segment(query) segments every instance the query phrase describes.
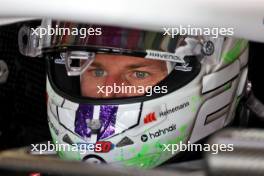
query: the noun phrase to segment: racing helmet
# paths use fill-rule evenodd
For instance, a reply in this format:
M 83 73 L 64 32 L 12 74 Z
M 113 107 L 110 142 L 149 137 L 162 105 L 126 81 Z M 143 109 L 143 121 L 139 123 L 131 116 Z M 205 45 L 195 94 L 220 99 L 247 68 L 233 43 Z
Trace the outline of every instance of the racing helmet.
M 217 38 L 208 36 L 169 36 L 160 31 L 151 31 L 123 27 L 50 20 L 43 20 L 41 25 L 35 30 L 24 26 L 19 32 L 19 45 L 21 53 L 33 57 L 40 56 L 45 57 L 47 65 L 47 99 L 48 121 L 54 144 L 64 144 L 70 146 L 70 150 L 58 150 L 59 156 L 64 159 L 75 160 L 81 160 L 86 162 L 105 163 L 146 168 L 153 168 L 176 156 L 181 151 L 173 151 L 165 150 L 165 145 L 184 143 L 195 143 L 229 124 L 233 121 L 236 108 L 243 94 L 247 79 L 248 43 L 245 39 L 228 38 L 221 36 Z

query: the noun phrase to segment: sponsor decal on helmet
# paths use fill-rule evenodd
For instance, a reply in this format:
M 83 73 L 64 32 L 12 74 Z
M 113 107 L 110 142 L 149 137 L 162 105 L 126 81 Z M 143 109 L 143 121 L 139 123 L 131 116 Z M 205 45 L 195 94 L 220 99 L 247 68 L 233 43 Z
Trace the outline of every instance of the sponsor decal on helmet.
M 176 112 L 185 108 L 189 106 L 191 104 L 188 102 L 186 102 L 182 104 L 174 107 L 170 109 L 168 109 L 165 111 L 163 111 L 159 113 L 160 117 L 169 115 L 170 114 Z
M 180 65 L 176 66 L 178 65 L 175 66 L 175 70 L 184 71 L 184 72 L 188 72 L 192 71 L 192 67 L 188 67 L 189 65 L 189 63 L 185 63 Z
M 54 125 L 51 121 L 49 121 L 49 125 L 51 129 L 55 132 L 56 135 L 59 135 L 59 131 Z
M 176 130 L 176 124 L 174 124 L 166 128 L 162 129 L 160 129 L 152 133 L 152 132 L 147 133 L 149 134 L 143 134 L 141 137 L 141 141 L 144 142 L 145 142 L 149 139 L 154 139 L 161 136 L 169 133 Z
M 148 136 L 145 134 L 144 133 L 141 137 L 141 141 L 144 142 L 146 142 L 148 140 Z
M 61 53 L 59 58 L 55 58 L 54 61 L 55 64 L 65 64 L 65 57 L 62 56 L 62 53 Z M 70 60 L 70 62 L 71 62 L 71 61 Z
M 185 63 L 184 59 L 172 53 L 158 51 L 152 50 L 146 50 L 147 54 L 145 57 L 145 58 L 161 60 L 174 62 L 181 63 Z
M 144 118 L 144 124 L 146 124 L 157 120 L 157 119 L 154 112 L 147 114 Z
M 210 41 L 206 41 L 203 43 L 202 52 L 204 55 L 209 56 L 213 54 L 215 49 L 214 47 L 214 43 L 213 42 L 209 40 Z

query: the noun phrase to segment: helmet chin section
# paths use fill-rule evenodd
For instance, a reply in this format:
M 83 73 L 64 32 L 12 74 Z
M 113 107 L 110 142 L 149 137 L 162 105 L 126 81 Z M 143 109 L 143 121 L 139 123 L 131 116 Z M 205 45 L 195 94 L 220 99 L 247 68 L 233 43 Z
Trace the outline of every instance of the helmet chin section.
M 66 159 L 82 160 L 86 162 L 107 163 L 119 164 L 129 166 L 152 168 L 164 162 L 176 154 L 177 152 L 172 153 L 168 151 L 164 150 L 165 145 L 172 144 L 176 144 L 180 142 L 186 143 L 191 134 L 191 126 L 194 122 L 196 112 L 201 103 L 201 97 L 196 95 L 200 92 L 200 87 L 198 86 L 182 89 L 181 91 L 172 93 L 162 97 L 141 103 L 128 104 L 122 105 L 95 105 L 75 104 L 66 99 L 63 100 L 63 103 L 59 106 L 53 102 L 52 98 L 59 99 L 54 97 L 49 96 L 48 107 L 48 112 L 49 124 L 54 143 L 61 144 L 68 144 L 72 150 L 59 152 L 60 156 Z M 89 123 L 92 119 L 99 119 L 102 124 L 102 129 L 96 132 L 88 131 L 89 125 L 83 125 L 83 130 L 77 129 L 79 123 Z M 108 136 L 105 133 L 109 128 L 114 129 Z M 103 151 L 108 147 L 109 142 L 111 145 L 110 150 Z M 108 114 L 115 118 L 106 117 Z M 82 114 L 82 119 L 77 115 Z M 81 146 L 87 150 L 80 149 Z M 185 92 L 185 97 L 181 92 Z M 111 107 L 115 112 L 111 112 Z M 110 122 L 104 119 L 107 118 Z

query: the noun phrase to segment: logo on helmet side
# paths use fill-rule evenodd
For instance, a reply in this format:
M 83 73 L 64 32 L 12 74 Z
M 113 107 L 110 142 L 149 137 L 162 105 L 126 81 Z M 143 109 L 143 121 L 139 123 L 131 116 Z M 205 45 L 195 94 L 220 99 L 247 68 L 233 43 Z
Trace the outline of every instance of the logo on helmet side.
M 176 112 L 185 108 L 189 106 L 191 104 L 188 102 L 186 102 L 182 104 L 166 110 L 167 111 L 162 111 L 159 113 L 160 117 L 169 115 L 170 114 Z
M 164 52 L 152 50 L 146 50 L 147 54 L 145 57 L 145 58 L 154 59 L 168 61 L 179 63 L 185 63 L 185 61 L 183 60 L 184 59 L 173 53 L 165 52 Z
M 141 141 L 144 142 L 146 142 L 148 140 L 148 136 L 145 134 L 144 133 L 141 137 Z
M 154 139 L 163 135 L 165 135 L 176 130 L 176 124 L 174 124 L 166 128 L 162 129 L 160 129 L 152 133 L 150 132 L 147 134 L 143 134 L 141 137 L 141 141 L 144 142 L 145 142 L 149 139 Z
M 147 114 L 144 118 L 144 124 L 148 124 L 148 123 L 157 121 L 158 118 L 166 117 L 168 115 L 174 113 L 183 109 L 189 106 L 190 104 L 189 102 L 185 102 L 177 106 L 173 107 L 169 109 L 167 109 L 164 111 L 159 112 L 159 116 L 157 118 L 155 112 L 151 112 Z
M 157 120 L 157 119 L 154 112 L 147 114 L 144 119 L 144 124 L 146 124 Z

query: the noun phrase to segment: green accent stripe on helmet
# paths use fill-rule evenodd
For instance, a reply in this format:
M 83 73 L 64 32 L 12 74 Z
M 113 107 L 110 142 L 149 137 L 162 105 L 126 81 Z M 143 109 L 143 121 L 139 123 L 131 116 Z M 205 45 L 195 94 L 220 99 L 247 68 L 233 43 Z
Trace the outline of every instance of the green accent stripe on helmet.
M 225 63 L 227 63 L 227 64 L 232 62 L 236 60 L 241 54 L 248 46 L 248 41 L 243 39 L 238 39 L 240 40 L 237 40 L 233 48 L 228 51 L 228 52 L 222 54 L 222 58 Z

